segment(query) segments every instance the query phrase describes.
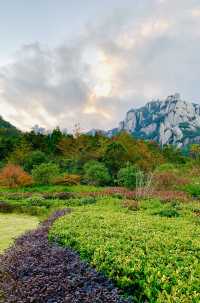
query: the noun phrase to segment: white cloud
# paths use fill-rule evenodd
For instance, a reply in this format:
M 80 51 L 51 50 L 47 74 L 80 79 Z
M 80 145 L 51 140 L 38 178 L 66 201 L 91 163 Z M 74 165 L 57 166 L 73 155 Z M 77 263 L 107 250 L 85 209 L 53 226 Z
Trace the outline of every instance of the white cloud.
M 49 48 L 38 43 L 29 44 L 22 47 L 7 65 L 0 67 L 0 111 L 7 119 L 24 129 L 30 128 L 33 124 L 37 123 L 43 126 L 52 128 L 58 125 L 72 129 L 75 123 L 80 122 L 83 129 L 98 128 L 108 128 L 116 126 L 130 107 L 141 105 L 154 97 L 165 96 L 177 91 L 194 102 L 199 95 L 200 61 L 199 57 L 200 43 L 196 38 L 198 30 L 198 18 L 199 11 L 198 6 L 194 5 L 194 1 L 190 4 L 186 1 L 164 1 L 150 0 L 148 4 L 148 11 L 142 10 L 137 7 L 138 13 L 134 11 L 134 16 L 129 12 L 117 13 L 100 24 L 87 27 L 83 34 L 54 48 Z

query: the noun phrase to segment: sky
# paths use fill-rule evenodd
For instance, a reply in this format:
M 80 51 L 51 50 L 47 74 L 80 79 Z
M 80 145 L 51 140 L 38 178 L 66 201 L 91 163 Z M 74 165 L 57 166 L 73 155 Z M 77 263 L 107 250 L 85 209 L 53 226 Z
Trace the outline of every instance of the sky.
M 142 106 L 153 99 L 164 98 L 178 91 L 184 100 L 200 104 L 200 0 L 61 0 L 0 0 L 0 115 L 22 130 L 29 130 L 36 124 L 49 129 L 59 126 L 71 131 L 78 122 L 82 131 L 86 131 L 93 128 L 102 129 L 110 129 L 117 126 L 129 109 Z

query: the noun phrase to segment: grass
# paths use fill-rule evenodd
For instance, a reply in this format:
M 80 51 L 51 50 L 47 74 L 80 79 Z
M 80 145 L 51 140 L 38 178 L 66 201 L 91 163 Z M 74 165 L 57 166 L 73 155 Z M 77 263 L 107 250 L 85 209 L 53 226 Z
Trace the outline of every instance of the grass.
M 35 217 L 25 215 L 11 214 L 1 214 L 0 212 L 0 253 L 1 253 L 12 244 L 14 240 L 13 239 L 19 236 L 28 230 L 33 229 L 37 226 L 39 220 Z
M 200 298 L 199 292 L 200 284 L 199 279 L 200 267 L 199 262 L 200 242 L 199 238 L 200 234 L 200 228 L 199 219 L 193 214 L 191 205 L 179 205 L 178 210 L 176 205 L 164 205 L 157 201 L 149 201 L 141 202 L 140 210 L 136 211 L 130 211 L 121 207 L 119 200 L 109 199 L 104 199 L 93 205 L 76 208 L 71 214 L 60 219 L 55 223 L 50 233 L 50 239 L 56 239 L 62 246 L 69 246 L 78 251 L 81 257 L 97 269 L 113 280 L 117 286 L 123 290 L 125 294 L 131 296 L 133 302 L 157 302 L 161 303 L 166 302 L 172 302 L 176 303 L 185 302 L 199 302 Z M 173 210 L 174 207 L 179 214 L 178 217 L 159 216 L 159 212 Z

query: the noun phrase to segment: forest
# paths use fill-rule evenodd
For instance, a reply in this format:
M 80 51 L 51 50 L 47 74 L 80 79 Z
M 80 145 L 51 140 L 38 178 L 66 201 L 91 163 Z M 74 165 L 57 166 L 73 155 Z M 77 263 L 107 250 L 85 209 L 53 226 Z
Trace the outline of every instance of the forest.
M 199 283 L 200 187 L 200 146 L 196 143 L 182 150 L 170 145 L 162 147 L 155 142 L 136 139 L 130 134 L 122 132 L 110 138 L 98 133 L 93 136 L 81 133 L 77 126 L 72 135 L 62 133 L 58 127 L 49 134 L 37 134 L 32 131 L 24 133 L 19 131 L 2 131 L 0 138 L 0 159 L 1 163 L 0 178 L 0 302 L 127 302 L 199 302 Z

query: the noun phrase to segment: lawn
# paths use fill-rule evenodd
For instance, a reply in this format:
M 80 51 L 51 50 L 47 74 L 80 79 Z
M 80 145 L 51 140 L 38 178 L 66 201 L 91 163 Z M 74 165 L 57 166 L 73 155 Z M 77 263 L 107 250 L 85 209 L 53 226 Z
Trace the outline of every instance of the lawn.
M 13 242 L 13 238 L 17 237 L 23 233 L 28 230 L 34 229 L 37 225 L 38 224 L 38 220 L 36 217 L 24 215 L 12 214 L 4 214 L 0 213 L 0 253 L 5 249 L 9 247 Z
M 50 234 L 50 239 L 55 239 L 63 246 L 69 246 L 78 251 L 81 257 L 97 269 L 113 280 L 117 286 L 121 288 L 125 294 L 131 296 L 133 302 L 157 302 L 161 303 L 166 302 L 199 302 L 200 276 L 199 256 L 200 248 L 200 231 L 199 218 L 194 215 L 192 204 L 185 205 L 169 204 L 163 204 L 158 201 L 147 201 L 141 202 L 140 209 L 136 211 L 131 211 L 125 208 L 122 208 L 120 200 L 114 199 L 103 199 L 96 204 L 75 209 L 71 214 L 64 217 L 55 222 Z

